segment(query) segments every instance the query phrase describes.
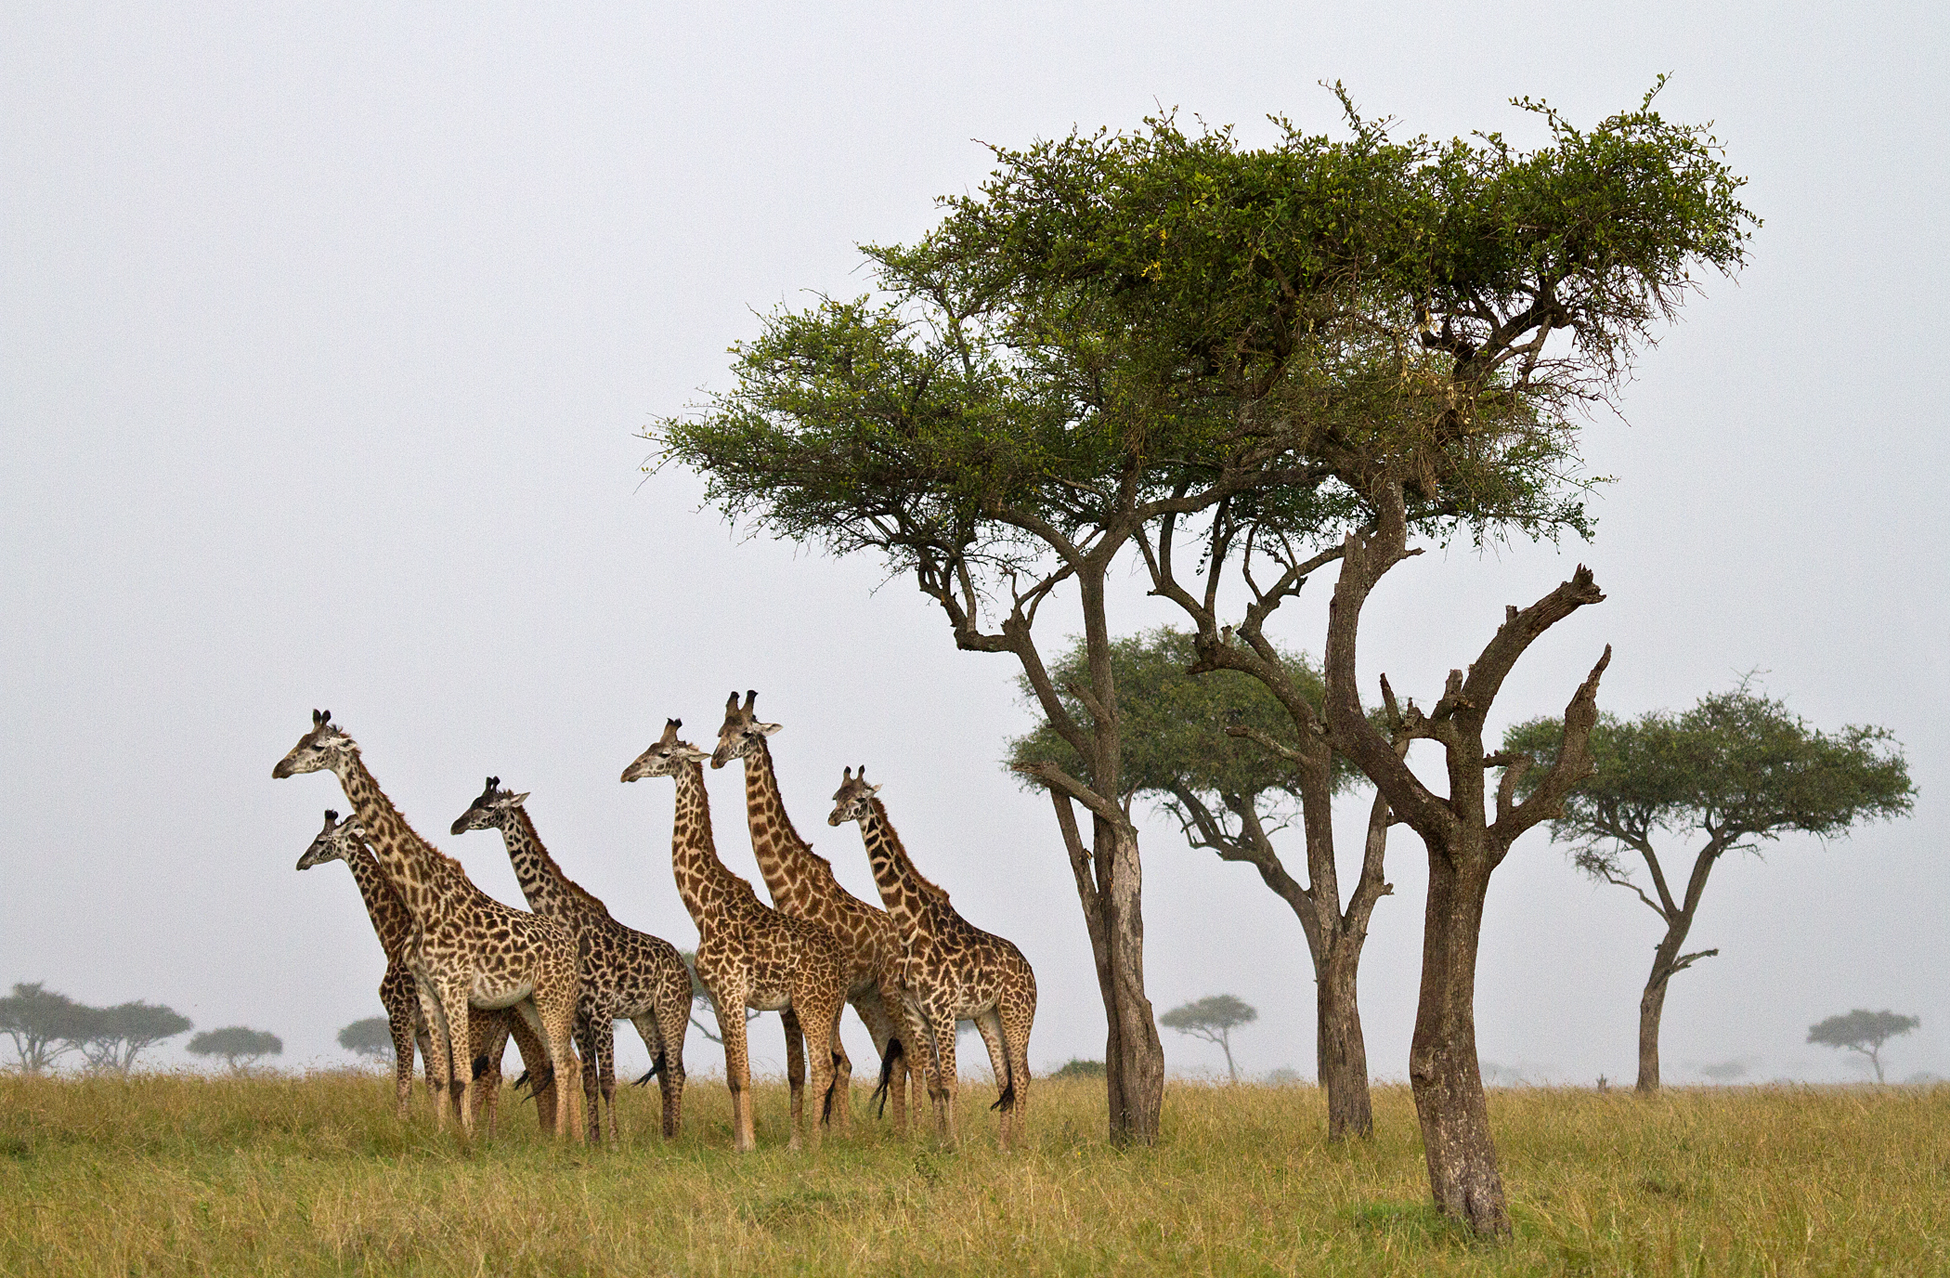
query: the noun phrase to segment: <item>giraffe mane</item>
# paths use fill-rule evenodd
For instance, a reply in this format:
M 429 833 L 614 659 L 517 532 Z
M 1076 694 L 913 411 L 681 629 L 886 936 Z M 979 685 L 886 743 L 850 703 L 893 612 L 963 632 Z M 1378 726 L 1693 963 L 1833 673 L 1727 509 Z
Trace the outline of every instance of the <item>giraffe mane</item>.
M 472 885 L 463 864 L 457 859 L 441 851 L 413 829 L 404 814 L 385 792 L 369 769 L 363 769 L 373 789 L 397 822 L 401 831 L 434 859 Z M 373 831 L 367 830 L 367 841 L 372 840 Z M 352 747 L 356 755 L 359 749 L 354 741 Z
M 532 820 L 524 805 L 516 809 L 529 837 L 547 869 L 564 885 L 577 900 L 608 918 L 612 917 L 603 902 L 576 882 L 562 870 L 539 837 Z
M 906 850 L 893 824 L 887 815 L 884 804 L 876 797 L 869 796 L 868 802 L 886 830 L 889 841 L 899 852 L 911 875 L 926 896 L 944 906 L 950 903 L 949 893 L 925 877 Z

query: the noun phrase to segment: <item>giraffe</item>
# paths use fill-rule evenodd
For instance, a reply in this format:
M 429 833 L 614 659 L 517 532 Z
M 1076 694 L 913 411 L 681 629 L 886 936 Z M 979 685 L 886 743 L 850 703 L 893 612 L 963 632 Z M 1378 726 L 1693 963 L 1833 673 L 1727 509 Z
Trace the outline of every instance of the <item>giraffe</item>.
M 501 789 L 499 778 L 489 777 L 482 793 L 452 826 L 454 836 L 476 829 L 498 828 L 526 899 L 536 913 L 558 919 L 574 931 L 578 940 L 582 997 L 578 1021 L 590 1141 L 599 1139 L 597 1091 L 608 1123 L 601 1131 L 613 1147 L 619 1140 L 614 1104 L 613 1038 L 616 1019 L 631 1020 L 649 1051 L 654 1065 L 641 1081 L 659 1077 L 663 1107 L 663 1135 L 668 1139 L 678 1135 L 684 1079 L 683 1051 L 692 1002 L 691 976 L 676 948 L 666 940 L 626 927 L 611 916 L 603 903 L 566 876 L 542 843 L 524 803 L 528 796 Z
M 951 905 L 948 893 L 920 875 L 907 854 L 862 766 L 857 776 L 846 768 L 828 822 L 835 827 L 848 820 L 858 821 L 882 900 L 901 930 L 906 948 L 902 987 L 924 1023 L 930 1046 L 928 1082 L 939 1134 L 952 1143 L 957 1076 L 955 1047 L 957 1019 L 973 1019 L 985 1042 L 1001 1093 L 994 1107 L 1001 1111 L 1000 1137 L 1003 1147 L 1021 1143 L 1025 1130 L 1029 1081 L 1027 1046 L 1035 1012 L 1036 990 L 1033 970 L 1014 943 L 971 926 Z
M 429 1094 L 437 1105 L 440 1099 L 425 1020 L 420 1009 L 416 983 L 402 956 L 413 925 L 411 916 L 366 843 L 365 833 L 354 815 L 340 820 L 336 811 L 327 808 L 323 828 L 299 860 L 296 868 L 302 871 L 338 858 L 349 866 L 388 961 L 379 989 L 395 1051 L 396 1113 L 401 1120 L 407 1118 L 414 1048 L 417 1042 L 426 1070 Z M 480 1088 L 475 1100 L 477 1123 L 484 1109 L 490 1138 L 495 1130 L 501 1074 L 500 1058 L 512 1034 L 531 1078 L 547 1074 L 545 1049 L 523 1020 L 509 1009 L 484 1012 L 470 1020 L 470 1056 Z M 536 1094 L 544 1130 L 553 1125 L 554 1091 L 548 1086 Z
M 735 1149 L 749 1153 L 756 1146 L 744 1007 L 781 1011 L 785 1029 L 793 1129 L 789 1146 L 800 1149 L 802 1127 L 815 1151 L 832 1106 L 839 1017 L 845 1003 L 845 955 L 827 929 L 762 905 L 749 883 L 732 873 L 716 856 L 701 762 L 710 756 L 676 737 L 682 721 L 670 718 L 661 737 L 622 772 L 621 781 L 630 782 L 649 776 L 671 776 L 677 785 L 672 845 L 673 870 L 678 890 L 700 933 L 695 968 L 713 999 L 725 1052 L 727 1081 L 732 1095 Z M 812 1093 L 822 1100 L 819 1120 L 808 1125 L 802 1112 L 807 1063 L 802 1037 L 811 1037 Z
M 726 715 L 711 762 L 714 769 L 743 758 L 748 822 L 754 854 L 776 908 L 789 915 L 812 920 L 828 928 L 841 945 L 847 959 L 848 999 L 869 1031 L 883 1060 L 879 1095 L 891 1092 L 896 1132 L 907 1132 L 908 1084 L 918 1085 L 905 1044 L 920 1042 L 921 1028 L 898 991 L 903 948 L 900 933 L 887 912 L 855 897 L 839 884 L 828 860 L 816 854 L 794 828 L 784 806 L 767 738 L 781 729 L 781 725 L 755 721 L 755 692 L 748 691 L 742 708 L 735 690 L 726 703 Z M 842 1048 L 836 1047 L 839 1089 L 836 1093 L 835 1121 L 843 1130 L 848 1122 L 850 1065 Z
M 516 1008 L 545 1042 L 550 1078 L 568 1081 L 579 1073 L 572 1042 L 579 987 L 574 934 L 559 922 L 507 907 L 473 886 L 459 863 L 439 853 L 413 832 L 366 767 L 357 743 L 331 720 L 329 711 L 313 711 L 313 727 L 273 769 L 274 779 L 327 769 L 337 776 L 382 867 L 413 918 L 414 926 L 402 954 L 413 975 L 428 1025 L 436 1079 L 445 1079 L 459 1113 L 462 1144 L 472 1143 L 474 1110 L 466 1103 L 471 1071 L 455 1050 L 470 1043 L 471 1008 Z M 555 1135 L 571 1139 L 581 1122 L 580 1095 L 566 1084 L 556 1089 Z M 435 1106 L 438 1125 L 446 1126 L 447 1108 Z

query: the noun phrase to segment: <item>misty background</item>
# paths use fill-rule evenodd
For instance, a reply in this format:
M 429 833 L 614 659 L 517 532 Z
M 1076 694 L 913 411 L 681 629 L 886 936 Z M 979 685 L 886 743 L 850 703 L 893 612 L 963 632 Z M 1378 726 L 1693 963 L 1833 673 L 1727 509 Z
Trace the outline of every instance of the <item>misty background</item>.
M 1932 335 L 1945 290 L 1950 23 L 1939 6 L 1662 4 L 1273 5 L 399 6 L 10 4 L 0 19 L 0 780 L 0 987 L 33 980 L 87 1002 L 164 1001 L 205 1029 L 241 1022 L 284 1037 L 283 1067 L 347 1063 L 336 1029 L 373 1014 L 384 960 L 344 866 L 293 873 L 326 808 L 348 806 L 330 775 L 269 779 L 316 707 L 330 708 L 408 818 L 500 900 L 522 900 L 496 834 L 444 835 L 491 772 L 521 791 L 553 855 L 622 920 L 690 948 L 696 936 L 670 880 L 670 783 L 617 784 L 618 772 L 677 715 L 694 741 L 714 737 L 728 691 L 757 688 L 793 819 L 856 894 L 876 900 L 856 828 L 824 825 L 843 765 L 866 764 L 911 852 L 970 920 L 1019 943 L 1040 980 L 1032 1067 L 1103 1054 L 1104 1023 L 1080 911 L 1048 803 L 1000 770 L 1006 739 L 1031 727 L 1008 657 L 956 652 L 940 612 L 869 558 L 839 560 L 728 528 L 686 472 L 644 473 L 646 424 L 729 384 L 726 345 L 757 332 L 756 312 L 864 289 L 855 243 L 910 241 L 933 224 L 935 196 L 972 189 L 991 168 L 988 151 L 1171 109 L 1270 142 L 1269 113 L 1337 130 L 1332 80 L 1403 136 L 1499 130 L 1524 147 L 1544 133 L 1506 99 L 1542 96 L 1582 125 L 1634 104 L 1663 71 L 1668 118 L 1712 121 L 1763 225 L 1738 283 L 1709 278 L 1583 445 L 1603 489 L 1592 544 L 1434 549 L 1392 571 L 1366 610 L 1362 675 L 1429 702 L 1501 621 L 1587 561 L 1609 598 L 1552 629 L 1505 684 L 1495 727 L 1561 709 L 1605 643 L 1615 645 L 1599 704 L 1619 716 L 1685 706 L 1747 674 L 1821 729 L 1868 721 L 1895 731 L 1920 792 L 1914 817 L 1827 844 L 1796 836 L 1720 864 L 1688 943 L 1722 952 L 1674 980 L 1663 1027 L 1667 1081 L 1863 1078 L 1843 1054 L 1804 1043 L 1808 1024 L 1857 1005 L 1921 1015 L 1923 1028 L 1885 1050 L 1891 1079 L 1950 1071 L 1946 753 L 1945 393 Z M 1478 979 L 1479 1048 L 1492 1082 L 1627 1080 L 1657 920 L 1629 894 L 1582 879 L 1542 827 L 1520 842 L 1492 883 Z M 1248 866 L 1222 864 L 1154 813 L 1143 825 L 1148 987 L 1156 1008 L 1232 992 L 1261 1012 L 1233 1041 L 1243 1071 L 1314 1070 L 1312 974 L 1297 922 Z M 1403 1078 L 1418 980 L 1424 849 L 1398 826 L 1360 980 L 1372 1071 Z M 737 768 L 708 773 L 721 855 L 755 883 Z M 1121 633 L 1178 621 L 1132 565 L 1112 617 Z M 1268 628 L 1281 644 L 1319 652 L 1326 577 Z M 1171 1070 L 1222 1071 L 1217 1047 L 1166 1033 Z M 1352 861 L 1369 798 L 1350 795 L 1341 828 Z M 759 1068 L 782 1068 L 771 1020 L 753 1038 Z M 717 1046 L 691 1036 L 692 1072 L 722 1069 Z M 641 1069 L 642 1045 L 619 1034 L 619 1071 Z M 183 1035 L 143 1059 L 184 1064 Z M 1044 651 L 1071 621 L 1045 608 Z M 871 1052 L 848 1012 L 855 1066 Z

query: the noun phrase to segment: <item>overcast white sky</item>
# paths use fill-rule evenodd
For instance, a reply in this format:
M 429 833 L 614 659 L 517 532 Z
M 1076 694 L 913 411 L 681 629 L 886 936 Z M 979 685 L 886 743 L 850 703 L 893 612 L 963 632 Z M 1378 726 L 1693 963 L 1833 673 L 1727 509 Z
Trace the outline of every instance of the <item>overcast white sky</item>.
M 1429 699 L 1500 620 L 1588 561 L 1610 598 L 1548 634 L 1505 688 L 1502 722 L 1558 710 L 1606 641 L 1617 651 L 1600 700 L 1619 715 L 1685 705 L 1749 672 L 1820 727 L 1872 721 L 1896 731 L 1922 792 L 1914 818 L 1825 846 L 1795 838 L 1718 870 L 1691 941 L 1722 953 L 1675 979 L 1666 1017 L 1667 1078 L 1740 1059 L 1754 1078 L 1858 1078 L 1804 1035 L 1810 1022 L 1857 1005 L 1920 1014 L 1924 1027 L 1887 1051 L 1893 1076 L 1950 1071 L 1946 785 L 1945 394 L 1932 338 L 1946 288 L 1946 19 L 1937 5 L 911 5 L 106 5 L 10 3 L 0 18 L 0 670 L 0 984 L 33 979 L 87 1001 L 163 1000 L 206 1028 L 241 1022 L 283 1035 L 288 1065 L 341 1062 L 336 1028 L 373 1013 L 383 959 L 343 868 L 291 868 L 340 791 L 329 776 L 269 779 L 316 706 L 331 708 L 406 813 L 501 900 L 521 899 L 496 835 L 443 836 L 489 772 L 522 789 L 555 856 L 623 920 L 689 947 L 696 937 L 670 881 L 668 783 L 617 784 L 618 772 L 675 714 L 709 737 L 730 689 L 758 688 L 794 818 L 857 893 L 874 898 L 856 830 L 823 825 L 842 764 L 867 763 L 915 857 L 972 920 L 1019 942 L 1040 978 L 1032 1065 L 1102 1054 L 1103 1021 L 1078 907 L 1047 804 L 999 771 L 1004 739 L 1028 726 L 1006 657 L 963 654 L 905 579 L 730 531 L 685 474 L 642 475 L 644 424 L 726 383 L 726 344 L 755 332 L 754 310 L 863 287 L 855 243 L 911 239 L 932 224 L 934 197 L 979 183 L 992 143 L 1136 124 L 1162 104 L 1265 138 L 1267 113 L 1333 128 L 1332 79 L 1405 133 L 1537 132 L 1507 98 L 1541 95 L 1583 123 L 1634 103 L 1662 70 L 1669 117 L 1713 121 L 1765 224 L 1739 283 L 1708 281 L 1621 400 L 1585 437 L 1593 470 L 1613 475 L 1592 545 L 1426 554 L 1395 571 L 1370 605 L 1362 672 Z M 1478 982 L 1481 1056 L 1537 1079 L 1629 1078 L 1655 919 L 1631 897 L 1581 881 L 1542 830 L 1522 841 L 1494 881 Z M 1262 1014 L 1235 1042 L 1244 1069 L 1312 1068 L 1312 976 L 1296 923 L 1251 871 L 1187 849 L 1169 821 L 1150 821 L 1144 843 L 1149 986 L 1157 1008 L 1231 991 Z M 1418 973 L 1423 849 L 1399 829 L 1361 980 L 1373 1071 L 1403 1077 Z M 735 769 L 710 774 L 725 859 L 754 878 Z M 1323 600 L 1288 607 L 1279 639 L 1318 650 Z M 1126 631 L 1174 620 L 1132 580 L 1115 620 Z M 1167 1034 L 1174 1070 L 1221 1069 L 1216 1048 Z M 722 1068 L 716 1048 L 693 1035 L 691 1069 Z M 1342 824 L 1355 848 L 1364 798 Z

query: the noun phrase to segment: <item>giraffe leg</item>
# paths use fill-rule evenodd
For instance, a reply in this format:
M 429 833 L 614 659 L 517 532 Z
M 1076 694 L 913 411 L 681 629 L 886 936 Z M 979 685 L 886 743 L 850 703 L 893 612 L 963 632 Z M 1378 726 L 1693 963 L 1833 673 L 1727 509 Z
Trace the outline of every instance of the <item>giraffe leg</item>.
M 711 990 L 725 1054 L 726 1078 L 732 1102 L 735 1151 L 741 1153 L 751 1152 L 755 1147 L 755 1126 L 752 1113 L 751 1080 L 745 1014 L 744 990 Z M 736 1002 L 730 1001 L 733 994 L 739 996 Z
M 558 1094 L 545 1041 L 545 1028 L 531 1000 L 525 1000 L 508 1011 L 506 1018 L 508 1030 L 518 1049 L 529 1086 L 529 1094 L 536 1103 L 540 1129 L 545 1133 L 554 1131 Z
M 571 1084 L 581 1073 L 574 1046 L 577 1007 L 580 1001 L 577 972 L 570 966 L 565 976 L 539 983 L 535 994 L 523 1004 L 532 1005 L 541 1024 L 552 1077 L 557 1085 L 553 1131 L 559 1141 L 573 1139 L 582 1134 L 584 1121 L 598 1121 L 596 1116 L 582 1114 L 581 1093 Z
M 657 1012 L 640 1015 L 632 1019 L 653 1060 L 653 1070 L 658 1079 L 662 1103 L 662 1128 L 665 1139 L 674 1138 L 679 1128 L 684 1071 L 682 1060 L 682 1029 L 688 1025 L 688 1015 L 674 1038 L 662 1031 L 663 1018 L 688 1012 L 688 990 L 685 1006 L 674 1011 L 660 1007 Z
M 789 1149 L 801 1149 L 804 1124 L 804 1106 L 806 1075 L 806 1060 L 803 1028 L 795 1007 L 789 1006 L 781 1012 L 787 1053 L 787 1071 L 790 1099 L 790 1126 Z
M 415 1038 L 415 1022 L 418 1011 L 418 1000 L 411 976 L 397 961 L 389 964 L 380 987 L 381 1000 L 387 1012 L 388 1027 L 395 1054 L 396 1116 L 403 1122 L 410 1112 L 410 1095 L 414 1064 Z
M 663 1130 L 666 1139 L 674 1138 L 680 1130 L 683 1092 L 686 1080 L 684 1054 L 693 1003 L 688 972 L 674 972 L 671 979 L 664 982 L 657 1001 L 655 1016 L 663 1047 L 659 1082 L 663 1097 Z
M 1013 1090 L 1013 1096 L 1004 1096 L 1013 1103 L 1003 1107 L 1005 1119 L 1013 1112 L 1013 1121 L 1005 1126 L 1010 1145 L 1020 1147 L 1026 1135 L 1030 1081 L 1028 1058 L 1028 1043 L 1034 1017 L 1036 999 L 1033 984 L 1025 990 L 1005 989 L 997 1007 L 1006 1047 L 1009 1071 L 1008 1088 Z
M 935 1115 L 937 1136 L 951 1147 L 957 1142 L 955 1111 L 958 1092 L 958 1068 L 956 1052 L 956 1020 L 952 1013 L 931 1008 L 928 1015 L 930 1035 L 933 1041 L 933 1059 L 934 1075 L 928 1082 Z
M 430 1034 L 424 1014 L 416 1014 L 413 1034 L 420 1056 L 425 1075 L 430 1110 L 437 1110 L 444 1095 L 445 1088 L 437 1082 Z
M 876 1050 L 882 1061 L 881 1076 L 875 1095 L 883 1095 L 892 1090 L 899 1075 L 899 1065 L 906 1048 L 899 1036 L 899 1026 L 883 989 L 878 985 L 852 1000 L 852 1005 L 873 1038 Z M 897 1092 L 893 1097 L 896 1132 L 905 1133 L 905 1097 Z M 850 1070 L 841 1073 L 841 1087 L 850 1088 Z
M 447 1124 L 449 1086 L 452 1076 L 452 1058 L 449 1025 L 438 989 L 428 981 L 416 979 L 416 987 L 427 1028 L 428 1069 L 432 1106 L 437 1129 L 444 1130 Z
M 440 993 L 447 1023 L 449 1052 L 449 1091 L 461 1125 L 461 1141 L 464 1148 L 472 1145 L 474 1114 L 468 1098 L 472 1079 L 472 1060 L 465 1055 L 474 1045 L 470 1030 L 472 1011 L 469 1001 L 471 977 L 464 975 L 444 980 L 441 984 Z
M 614 1022 L 604 1014 L 584 1018 L 588 1025 L 586 1036 L 588 1042 L 583 1063 L 584 1094 L 588 1117 L 588 1140 L 589 1144 L 606 1143 L 612 1149 L 619 1143 L 619 1135 L 614 1106 Z
M 994 1107 L 999 1113 L 999 1143 L 1004 1149 L 1009 1146 L 1015 1099 L 1002 1023 L 995 1010 L 991 1009 L 976 1015 L 975 1023 L 989 1055 L 993 1077 L 999 1093 L 999 1098 Z
M 510 1014 L 504 1011 L 475 1011 L 470 1016 L 469 1076 L 472 1081 L 475 1122 L 478 1127 L 485 1117 L 487 1138 L 492 1141 L 497 1129 L 498 1104 L 502 1073 L 501 1065 L 509 1032 Z
M 890 981 L 880 987 L 881 1004 L 889 1012 L 900 1049 L 890 1072 L 883 1063 L 882 1086 L 889 1089 L 893 1103 L 895 1132 L 904 1137 L 908 1132 L 908 1101 L 911 1087 L 915 1110 L 918 1114 L 928 1052 L 927 1039 L 920 1018 L 897 986 Z

